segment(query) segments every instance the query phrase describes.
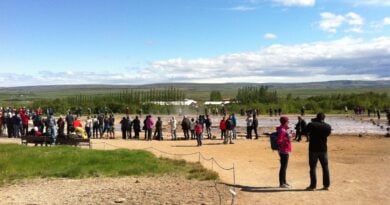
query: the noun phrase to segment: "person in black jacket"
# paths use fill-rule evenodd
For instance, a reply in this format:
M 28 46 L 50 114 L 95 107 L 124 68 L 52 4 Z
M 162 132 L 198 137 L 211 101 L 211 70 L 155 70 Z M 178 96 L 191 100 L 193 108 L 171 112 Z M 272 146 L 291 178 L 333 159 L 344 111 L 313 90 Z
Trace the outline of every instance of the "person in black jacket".
M 307 190 L 315 190 L 317 181 L 316 176 L 316 169 L 317 161 L 319 160 L 322 168 L 323 176 L 323 190 L 328 190 L 330 183 L 330 178 L 328 165 L 327 144 L 327 138 L 331 133 L 331 126 L 324 122 L 325 116 L 323 113 L 318 113 L 316 118 L 311 120 L 313 121 L 307 125 L 307 130 L 309 137 L 309 154 L 310 176 L 310 184 Z
M 161 117 L 158 117 L 158 119 L 156 123 L 155 128 L 154 138 L 157 140 L 163 140 L 162 131 L 162 122 Z
M 295 136 L 294 140 L 299 141 L 297 142 L 301 141 L 301 137 L 302 135 L 306 135 L 306 139 L 307 139 L 306 141 L 308 142 L 308 138 L 306 134 L 306 125 L 307 127 L 305 120 L 300 116 L 298 116 L 298 121 L 295 127 L 296 132 L 296 136 Z
M 183 119 L 181 124 L 184 135 L 185 140 L 186 139 L 190 139 L 189 131 L 190 129 L 190 120 L 185 116 L 183 116 Z
M 259 136 L 257 131 L 258 127 L 258 120 L 256 114 L 253 114 L 253 122 L 252 126 L 253 124 L 253 128 L 255 135 L 255 139 L 258 139 Z
M 135 135 L 134 137 L 137 139 L 139 139 L 139 134 L 141 130 L 140 121 L 137 115 L 134 120 L 133 119 L 132 124 Z
M 126 137 L 128 124 L 129 123 L 128 119 L 125 117 L 123 117 L 121 121 L 120 120 L 122 135 L 122 139 L 126 140 L 128 138 Z

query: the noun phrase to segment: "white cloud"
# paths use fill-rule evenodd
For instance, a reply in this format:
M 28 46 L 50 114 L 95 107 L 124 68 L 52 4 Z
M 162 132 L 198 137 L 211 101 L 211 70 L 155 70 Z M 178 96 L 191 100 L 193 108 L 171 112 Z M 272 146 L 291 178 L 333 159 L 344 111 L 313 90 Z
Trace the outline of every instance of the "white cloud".
M 249 11 L 257 9 L 256 7 L 246 6 L 238 6 L 234 7 L 228 9 L 230 10 L 237 11 L 246 12 L 244 11 Z
M 344 30 L 347 32 L 355 32 L 359 33 L 363 32 L 362 27 L 364 24 L 364 18 L 359 15 L 353 12 L 350 12 L 344 15 L 339 15 L 329 12 L 323 12 L 319 15 L 321 16 L 321 21 L 319 22 L 319 26 L 321 30 L 332 33 L 336 33 L 340 27 L 344 26 L 345 25 L 349 27 Z
M 385 17 L 383 20 L 383 25 L 390 25 L 390 17 Z
M 345 19 L 342 15 L 336 15 L 332 13 L 328 12 L 324 12 L 320 14 L 321 18 L 320 27 L 323 31 L 335 33 L 337 32 L 337 28 L 341 26 L 341 25 Z
M 295 6 L 306 7 L 310 7 L 315 5 L 315 0 L 272 0 L 275 2 L 281 4 L 285 6 Z
M 390 6 L 390 0 L 359 0 L 355 1 L 355 4 L 358 5 L 362 5 L 379 6 Z
M 44 71 L 34 74 L 0 73 L 0 86 L 8 86 L 62 84 L 142 84 L 162 82 L 206 82 L 210 83 L 239 82 L 306 82 L 336 80 L 390 80 L 390 74 L 387 70 L 390 66 L 390 37 L 381 37 L 365 41 L 361 39 L 351 38 L 343 38 L 338 40 L 307 43 L 292 45 L 273 45 L 254 52 L 235 53 L 223 55 L 213 58 L 186 59 L 178 58 L 152 62 L 143 68 L 130 69 L 126 72 L 121 71 L 100 73 L 83 71 L 63 72 Z
M 263 37 L 266 39 L 276 39 L 277 37 L 278 36 L 272 33 L 266 33 L 266 35 L 265 33 Z
M 345 17 L 346 22 L 350 25 L 356 26 L 360 26 L 364 24 L 364 19 L 362 17 L 357 14 L 353 12 L 350 12 L 346 14 Z

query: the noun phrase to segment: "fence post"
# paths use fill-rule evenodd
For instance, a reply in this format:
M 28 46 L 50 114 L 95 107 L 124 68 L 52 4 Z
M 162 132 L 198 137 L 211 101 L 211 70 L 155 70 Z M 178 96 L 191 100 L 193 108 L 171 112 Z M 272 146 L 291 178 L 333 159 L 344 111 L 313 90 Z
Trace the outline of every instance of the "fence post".
M 236 185 L 235 172 L 235 166 L 233 162 L 233 180 L 234 188 Z

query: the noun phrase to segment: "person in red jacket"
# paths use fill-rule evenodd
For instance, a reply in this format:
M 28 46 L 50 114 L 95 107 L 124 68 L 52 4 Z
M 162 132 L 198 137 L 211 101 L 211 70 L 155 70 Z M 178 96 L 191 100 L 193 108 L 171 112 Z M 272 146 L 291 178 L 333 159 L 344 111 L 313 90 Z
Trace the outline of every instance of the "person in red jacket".
M 22 136 L 24 136 L 28 134 L 28 127 L 29 117 L 25 112 L 21 112 L 22 126 Z
M 221 137 L 222 141 L 226 136 L 226 120 L 225 115 L 220 122 Z
M 195 131 L 197 142 L 197 146 L 201 146 L 202 144 L 202 136 L 203 130 L 203 126 L 197 119 L 195 127 Z

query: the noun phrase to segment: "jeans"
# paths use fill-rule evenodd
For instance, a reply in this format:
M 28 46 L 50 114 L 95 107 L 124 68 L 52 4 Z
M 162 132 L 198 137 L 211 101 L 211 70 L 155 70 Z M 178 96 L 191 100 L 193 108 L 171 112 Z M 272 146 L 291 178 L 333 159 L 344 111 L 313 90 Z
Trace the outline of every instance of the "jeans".
M 312 188 L 316 188 L 317 181 L 316 176 L 316 168 L 317 162 L 319 159 L 322 168 L 323 176 L 323 186 L 325 187 L 329 187 L 330 185 L 330 178 L 328 164 L 328 159 L 327 152 L 309 152 L 309 157 L 310 173 L 310 177 L 311 181 L 310 186 Z
M 171 130 L 171 132 L 172 140 L 176 140 L 176 128 L 175 130 Z
M 287 184 L 286 178 L 286 174 L 287 166 L 288 166 L 289 154 L 279 153 L 280 159 L 280 166 L 279 177 L 279 181 L 280 185 Z
M 200 146 L 202 145 L 202 137 L 201 133 L 197 133 L 196 136 L 197 141 L 197 145 Z

